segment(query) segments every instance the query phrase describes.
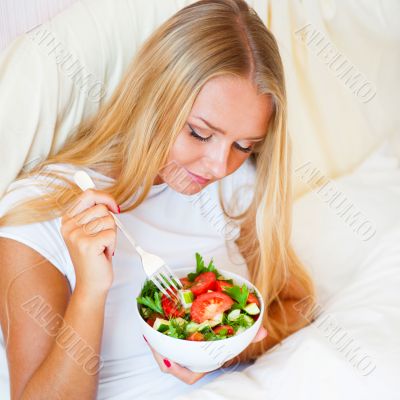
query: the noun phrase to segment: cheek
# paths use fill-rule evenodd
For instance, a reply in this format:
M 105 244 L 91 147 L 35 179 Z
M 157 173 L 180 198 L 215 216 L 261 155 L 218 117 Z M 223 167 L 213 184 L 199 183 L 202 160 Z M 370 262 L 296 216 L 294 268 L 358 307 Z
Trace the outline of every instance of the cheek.
M 171 149 L 168 159 L 168 163 L 173 162 L 177 163 L 178 165 L 182 165 L 190 169 L 191 166 L 197 166 L 202 163 L 207 166 L 210 166 L 206 163 L 212 162 L 212 149 L 205 143 L 198 141 L 185 132 L 181 132 L 178 136 Z M 237 170 L 249 156 L 249 154 L 239 152 L 234 149 L 231 149 L 227 162 L 227 175 L 231 174 Z M 207 148 L 209 153 L 207 155 Z
M 171 149 L 167 159 L 167 163 L 162 173 L 163 182 L 167 182 L 170 187 L 177 192 L 187 195 L 192 195 L 199 192 L 202 188 L 196 181 L 195 183 L 186 170 L 197 164 L 203 155 L 202 152 L 203 151 L 202 146 L 198 146 L 190 136 L 182 132 L 177 138 Z
M 245 155 L 239 154 L 232 154 L 229 160 L 227 168 L 227 172 L 226 176 L 227 176 L 235 172 L 246 160 L 249 156 L 248 155 L 243 153 Z M 235 153 L 234 149 L 231 153 Z
M 202 158 L 205 146 L 198 145 L 188 134 L 182 132 L 177 138 L 171 149 L 168 159 L 170 161 L 175 161 L 183 165 L 189 165 L 193 163 Z

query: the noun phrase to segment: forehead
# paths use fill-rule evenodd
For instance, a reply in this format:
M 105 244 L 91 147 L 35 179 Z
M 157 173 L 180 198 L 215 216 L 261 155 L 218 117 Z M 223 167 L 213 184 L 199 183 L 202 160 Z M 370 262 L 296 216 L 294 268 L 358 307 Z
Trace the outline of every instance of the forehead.
M 224 130 L 227 135 L 237 138 L 257 136 L 261 136 L 266 133 L 268 124 L 272 113 L 272 100 L 271 96 L 263 94 L 257 94 L 257 90 L 251 81 L 243 78 L 229 77 L 217 77 L 208 81 L 202 88 L 195 101 L 190 114 L 191 117 L 200 117 L 205 119 L 213 125 Z

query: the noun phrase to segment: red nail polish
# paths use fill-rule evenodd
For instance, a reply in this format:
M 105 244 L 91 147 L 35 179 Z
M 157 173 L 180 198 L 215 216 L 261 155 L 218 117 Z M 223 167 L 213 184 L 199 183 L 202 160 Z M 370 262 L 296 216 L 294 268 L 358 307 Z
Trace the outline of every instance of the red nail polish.
M 120 215 L 121 212 L 119 204 L 118 207 L 118 212 Z
M 169 360 L 167 359 L 163 359 L 163 361 L 167 368 L 170 368 L 171 366 L 171 364 Z
M 148 342 L 145 336 L 143 335 L 142 335 L 144 339 L 146 342 L 147 344 Z

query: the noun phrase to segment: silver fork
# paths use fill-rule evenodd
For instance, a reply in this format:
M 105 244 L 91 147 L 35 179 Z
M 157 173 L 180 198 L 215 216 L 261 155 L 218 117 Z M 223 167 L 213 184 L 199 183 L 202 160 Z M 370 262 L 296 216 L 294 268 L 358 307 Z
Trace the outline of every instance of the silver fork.
M 163 259 L 156 255 L 146 252 L 139 246 L 138 246 L 133 238 L 128 232 L 117 216 L 110 212 L 117 225 L 128 240 L 134 247 L 140 256 L 141 258 L 143 268 L 146 275 L 156 286 L 161 292 L 169 298 L 180 301 L 176 292 L 183 287 L 180 281 L 166 264 Z M 83 192 L 84 191 L 90 188 L 96 188 L 96 187 L 89 175 L 85 171 L 81 170 L 74 173 L 74 180 Z M 171 288 L 171 285 L 176 291 L 175 293 Z

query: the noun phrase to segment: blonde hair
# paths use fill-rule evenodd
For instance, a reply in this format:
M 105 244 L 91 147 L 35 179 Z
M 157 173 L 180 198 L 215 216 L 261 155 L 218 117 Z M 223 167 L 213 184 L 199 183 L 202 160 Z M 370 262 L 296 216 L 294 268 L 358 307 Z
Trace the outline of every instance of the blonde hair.
M 229 76 L 251 79 L 260 94 L 271 95 L 273 110 L 266 139 L 258 150 L 251 156 L 256 166 L 254 193 L 250 206 L 239 216 L 229 215 L 223 203 L 221 186 L 218 193 L 222 207 L 228 218 L 240 220 L 240 234 L 235 243 L 247 264 L 251 279 L 263 296 L 266 305 L 263 323 L 271 338 L 279 342 L 299 327 L 288 324 L 285 310 L 282 306 L 282 294 L 290 279 L 296 281 L 307 297 L 314 297 L 314 288 L 311 278 L 290 245 L 292 201 L 290 140 L 286 128 L 286 98 L 283 68 L 276 41 L 254 10 L 243 0 L 200 0 L 180 10 L 160 26 L 145 42 L 136 54 L 124 77 L 110 99 L 101 107 L 98 113 L 80 124 L 57 153 L 40 162 L 29 172 L 22 171 L 16 179 L 22 179 L 30 175 L 44 175 L 47 164 L 66 163 L 98 170 L 109 176 L 119 174 L 114 183 L 104 189 L 114 197 L 118 204 L 123 204 L 137 194 L 135 201 L 122 210 L 129 211 L 139 206 L 146 197 L 159 171 L 165 164 L 172 145 L 185 124 L 197 95 L 206 82 L 217 76 Z M 62 180 L 62 184 L 52 183 L 46 185 L 51 194 L 34 198 L 16 206 L 0 218 L 0 226 L 24 224 L 43 221 L 62 215 L 69 203 L 80 193 L 80 189 L 69 179 L 54 172 L 46 172 L 47 176 Z M 264 341 L 247 347 L 241 359 L 253 359 L 267 350 Z M 271 313 L 273 306 L 279 312 Z

